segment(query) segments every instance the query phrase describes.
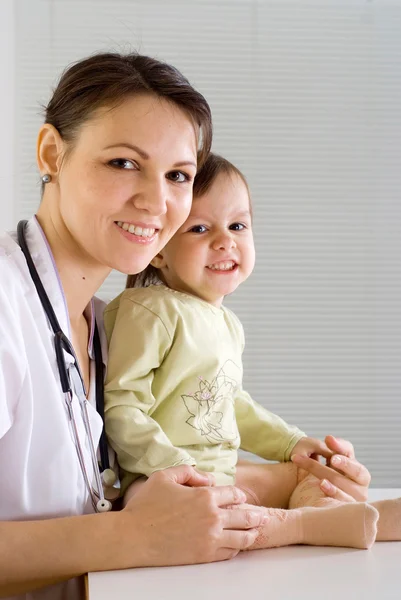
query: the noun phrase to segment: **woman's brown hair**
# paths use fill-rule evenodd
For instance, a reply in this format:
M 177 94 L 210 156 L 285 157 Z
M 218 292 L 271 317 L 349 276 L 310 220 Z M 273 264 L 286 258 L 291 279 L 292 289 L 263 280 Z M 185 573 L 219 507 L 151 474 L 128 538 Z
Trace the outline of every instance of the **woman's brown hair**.
M 67 155 L 82 124 L 89 120 L 97 109 L 108 106 L 115 107 L 124 101 L 126 97 L 137 94 L 146 93 L 169 100 L 187 113 L 200 128 L 200 141 L 198 155 L 198 162 L 201 167 L 209 153 L 212 140 L 212 124 L 210 107 L 202 94 L 194 89 L 187 80 L 175 67 L 155 59 L 135 53 L 124 54 L 114 53 L 100 53 L 76 62 L 63 73 L 45 110 L 45 122 L 53 125 L 67 144 Z
M 208 192 L 219 175 L 223 174 L 229 176 L 239 177 L 245 185 L 250 199 L 250 190 L 246 178 L 238 168 L 226 159 L 219 155 L 213 153 L 209 153 L 208 157 L 196 175 L 193 186 L 193 197 L 198 198 Z M 138 274 L 132 274 L 128 275 L 126 283 L 126 288 L 141 287 L 147 287 L 151 285 L 160 283 L 161 279 L 158 269 L 151 264 Z

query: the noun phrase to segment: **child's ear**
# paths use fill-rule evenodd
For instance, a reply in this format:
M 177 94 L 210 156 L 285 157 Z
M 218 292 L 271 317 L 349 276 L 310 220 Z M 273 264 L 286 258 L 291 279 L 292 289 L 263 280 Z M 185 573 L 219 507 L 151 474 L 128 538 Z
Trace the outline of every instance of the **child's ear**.
M 166 260 L 165 259 L 161 253 L 159 253 L 153 258 L 150 264 L 154 267 L 158 269 L 161 269 L 167 266 Z

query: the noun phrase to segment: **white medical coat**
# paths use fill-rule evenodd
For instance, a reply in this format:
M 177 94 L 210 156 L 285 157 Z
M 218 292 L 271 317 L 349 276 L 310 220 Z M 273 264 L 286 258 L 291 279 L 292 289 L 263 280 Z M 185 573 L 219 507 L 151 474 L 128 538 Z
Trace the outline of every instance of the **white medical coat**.
M 78 460 L 57 368 L 53 335 L 28 270 L 24 255 L 16 242 L 16 234 L 5 234 L 0 237 L 0 520 L 28 520 L 77 515 L 93 511 Z M 71 339 L 68 311 L 61 284 L 49 246 L 37 219 L 32 218 L 26 231 L 26 239 L 34 262 L 63 331 Z M 18 597 L 26 600 L 55 600 L 80 598 L 81 585 L 77 580 Z M 94 360 L 92 360 L 88 409 L 94 441 L 97 447 L 102 425 L 101 419 L 95 409 L 95 377 Z M 74 397 L 75 416 L 89 477 L 92 481 L 93 472 L 89 450 L 77 398 Z M 91 316 L 95 312 L 101 335 L 103 358 L 107 352 L 102 323 L 103 303 L 95 299 L 87 309 Z M 88 352 L 92 359 L 93 320 L 90 316 L 92 327 Z

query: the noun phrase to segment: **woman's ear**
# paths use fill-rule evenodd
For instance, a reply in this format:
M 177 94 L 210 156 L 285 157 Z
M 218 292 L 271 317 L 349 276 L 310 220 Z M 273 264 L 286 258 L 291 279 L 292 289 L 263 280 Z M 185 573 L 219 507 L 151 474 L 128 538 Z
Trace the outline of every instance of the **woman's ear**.
M 157 269 L 161 269 L 167 266 L 166 260 L 165 259 L 162 254 L 163 253 L 159 253 L 152 259 L 151 264 L 151 265 Z
M 57 129 L 52 125 L 46 123 L 40 128 L 37 140 L 37 163 L 41 175 L 45 174 L 49 174 L 54 182 L 59 173 L 64 150 L 64 143 Z

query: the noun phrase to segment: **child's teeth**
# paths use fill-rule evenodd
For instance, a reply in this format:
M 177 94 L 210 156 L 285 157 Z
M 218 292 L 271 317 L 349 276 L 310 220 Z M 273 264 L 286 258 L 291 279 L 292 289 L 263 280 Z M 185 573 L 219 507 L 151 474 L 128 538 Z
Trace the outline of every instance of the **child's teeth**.
M 235 264 L 233 261 L 228 261 L 230 262 L 225 262 L 213 264 L 208 267 L 213 270 L 230 270 L 234 268 Z

